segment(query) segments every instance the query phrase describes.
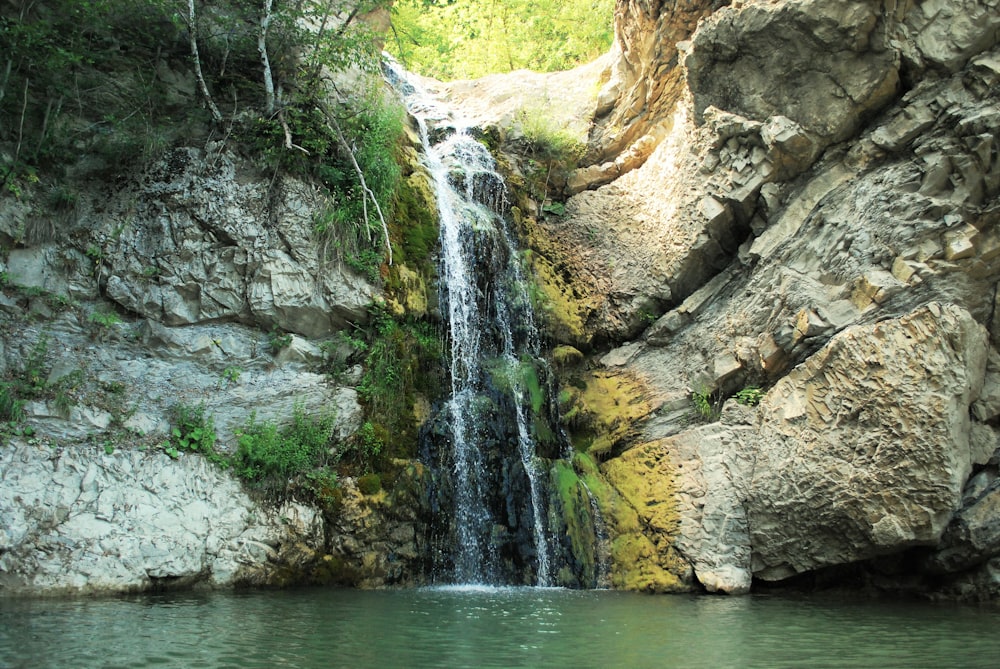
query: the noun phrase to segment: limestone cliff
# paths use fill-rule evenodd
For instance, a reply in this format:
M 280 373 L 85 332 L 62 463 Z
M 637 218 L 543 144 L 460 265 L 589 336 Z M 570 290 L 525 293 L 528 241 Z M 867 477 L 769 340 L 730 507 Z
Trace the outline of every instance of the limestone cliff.
M 559 120 L 588 148 L 580 164 L 563 175 L 550 166 L 532 187 L 531 164 L 514 155 L 507 164 L 519 192 L 513 215 L 527 242 L 561 388 L 556 402 L 576 453 L 552 468 L 567 549 L 597 581 L 635 590 L 740 592 L 774 583 L 846 583 L 950 597 L 985 599 L 1000 596 L 999 342 L 996 307 L 1000 265 L 1000 2 L 747 0 L 738 2 L 619 0 L 613 53 L 588 67 L 550 77 L 520 74 L 440 86 L 512 154 L 525 149 L 525 111 Z M 23 418 L 0 429 L 0 594 L 137 590 L 170 586 L 336 582 L 370 585 L 420 582 L 427 558 L 428 471 L 413 459 L 392 462 L 393 486 L 378 492 L 345 475 L 326 510 L 290 500 L 276 507 L 253 497 L 199 455 L 170 450 L 171 406 L 204 403 L 212 409 L 219 443 L 231 450 L 250 416 L 279 421 L 301 407 L 318 414 L 333 409 L 337 441 L 387 436 L 386 425 L 364 431 L 360 371 L 347 348 L 387 286 L 397 293 L 386 309 L 431 315 L 426 228 L 401 233 L 410 257 L 374 277 L 340 263 L 313 231 L 329 203 L 313 182 L 262 168 L 220 137 L 179 142 L 141 170 L 84 187 L 72 206 L 41 207 L 30 197 L 1 199 L 0 371 L 31 386 Z M 431 415 L 427 397 L 409 398 L 407 422 L 388 435 L 416 452 L 415 424 Z M 408 207 L 428 209 L 425 175 L 410 165 Z M 180 75 L 163 72 L 179 81 L 173 93 L 191 104 L 196 88 Z M 599 546 L 586 545 L 590 526 L 599 520 Z
M 539 214 L 532 228 L 536 272 L 543 284 L 551 331 L 565 343 L 590 352 L 598 371 L 579 370 L 576 385 L 615 373 L 643 383 L 648 412 L 627 432 L 614 430 L 608 407 L 590 403 L 591 424 L 569 421 L 570 430 L 611 430 L 601 449 L 602 469 L 642 519 L 650 542 L 676 550 L 707 591 L 746 592 L 752 584 L 850 572 L 852 581 L 982 599 L 998 595 L 997 523 L 990 515 L 997 494 L 996 310 L 1000 209 L 1000 97 L 999 7 L 997 2 L 825 2 L 784 0 L 723 3 L 618 3 L 616 60 L 606 72 L 590 138 L 594 163 L 568 176 L 564 214 Z M 675 505 L 676 525 L 653 521 L 661 505 Z M 572 391 L 577 412 L 588 412 L 587 395 Z M 629 170 L 619 158 L 631 149 Z

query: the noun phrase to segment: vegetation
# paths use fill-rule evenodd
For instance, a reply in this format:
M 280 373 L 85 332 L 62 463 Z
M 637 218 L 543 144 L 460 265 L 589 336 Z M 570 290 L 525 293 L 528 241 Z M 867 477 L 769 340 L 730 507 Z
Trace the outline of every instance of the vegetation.
M 324 466 L 329 456 L 334 420 L 332 415 L 313 417 L 306 414 L 302 406 L 295 407 L 291 423 L 280 428 L 272 421 L 258 422 L 255 415 L 251 415 L 238 437 L 238 446 L 232 461 L 235 473 L 245 480 L 263 487 L 283 488 L 291 478 Z
M 718 420 L 721 409 L 721 401 L 717 396 L 707 389 L 699 391 L 692 391 L 691 396 L 692 403 L 699 417 L 706 422 L 713 422 Z
M 496 72 L 506 72 L 524 68 L 540 71 L 564 70 L 594 59 L 608 50 L 612 42 L 614 0 L 438 0 L 398 0 L 393 7 L 393 35 L 386 47 L 413 71 L 444 80 L 477 77 Z
M 738 403 L 748 406 L 754 406 L 758 405 L 766 392 L 761 388 L 756 386 L 749 386 L 742 389 L 735 394 L 735 397 Z
M 16 434 L 30 434 L 30 428 L 21 425 L 27 417 L 24 410 L 26 402 L 32 400 L 51 400 L 57 409 L 67 415 L 75 404 L 74 395 L 83 381 L 83 372 L 77 369 L 49 383 L 50 367 L 47 362 L 49 338 L 44 332 L 35 342 L 26 356 L 20 369 L 10 370 L 0 382 L 0 435 L 8 432 Z
M 170 445 L 177 451 L 198 452 L 213 460 L 222 461 L 215 451 L 216 433 L 214 427 L 214 420 L 206 411 L 204 403 L 194 406 L 179 404 L 172 409 L 173 426 L 170 435 Z
M 0 4 L 0 194 L 27 198 L 29 191 L 45 194 L 52 211 L 69 211 L 76 205 L 76 190 L 64 180 L 71 167 L 74 178 L 105 177 L 143 165 L 174 143 L 237 139 L 276 171 L 318 180 L 328 188 L 332 212 L 345 255 L 367 272 L 380 264 L 384 252 L 391 259 L 386 218 L 399 179 L 394 146 L 401 130 L 400 111 L 381 100 L 340 91 L 327 74 L 350 68 L 361 73 L 378 74 L 380 43 L 360 17 L 388 4 L 388 0 L 322 0 L 315 2 L 225 0 L 215 3 L 175 0 L 11 0 Z M 23 242 L 32 243 L 60 232 L 47 223 L 25 231 Z M 87 250 L 99 270 L 104 255 L 96 246 Z
M 417 440 L 417 419 L 415 408 L 418 396 L 433 398 L 444 388 L 443 369 L 443 344 L 434 326 L 427 322 L 401 316 L 397 318 L 381 307 L 373 307 L 371 324 L 358 354 L 363 354 L 365 372 L 357 388 L 369 420 L 355 438 L 353 453 L 377 466 L 381 461 L 379 457 L 412 457 Z M 393 449 L 384 451 L 381 445 L 390 445 Z

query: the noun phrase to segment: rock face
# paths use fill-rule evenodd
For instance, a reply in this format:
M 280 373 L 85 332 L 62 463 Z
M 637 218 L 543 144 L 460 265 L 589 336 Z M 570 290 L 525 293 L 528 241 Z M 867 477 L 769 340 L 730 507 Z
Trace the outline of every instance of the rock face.
M 582 169 L 563 216 L 539 216 L 532 241 L 552 332 L 562 341 L 593 352 L 604 372 L 643 381 L 651 411 L 636 426 L 641 434 L 603 454 L 602 470 L 615 487 L 640 477 L 650 480 L 641 495 L 622 493 L 639 515 L 672 504 L 679 522 L 669 527 L 646 518 L 643 528 L 652 544 L 677 550 L 705 590 L 742 593 L 755 582 L 777 582 L 847 564 L 862 565 L 874 586 L 980 599 L 997 596 L 993 485 L 997 477 L 996 294 L 1000 273 L 996 239 L 1000 213 L 998 4 L 987 0 L 960 4 L 803 1 L 716 3 L 619 3 L 619 82 L 608 116 L 597 118 L 591 140 L 611 150 L 604 165 Z M 606 168 L 631 142 L 654 127 L 659 135 L 647 160 L 628 172 Z M 630 139 L 609 141 L 602 118 L 631 119 L 615 128 Z
M 241 173 L 249 168 L 220 147 L 207 154 L 191 148 L 176 148 L 142 179 L 129 199 L 129 209 L 109 215 L 103 238 L 101 276 L 107 296 L 129 310 L 172 326 L 227 319 L 263 323 L 311 337 L 328 336 L 348 322 L 364 321 L 367 306 L 376 294 L 374 288 L 336 262 L 325 260 L 313 233 L 314 219 L 326 204 L 312 187 L 289 178 L 274 184 Z
M 4 486 L 0 487 L 0 510 L 5 520 L 0 542 L 0 569 L 3 594 L 84 594 L 199 585 L 228 586 L 242 582 L 266 581 L 262 573 L 282 566 L 289 568 L 289 546 L 300 545 L 310 553 L 322 552 L 324 541 L 323 522 L 316 510 L 295 503 L 265 511 L 250 500 L 235 481 L 199 456 L 182 456 L 176 463 L 163 453 L 120 451 L 97 458 L 71 449 L 56 449 L 41 457 L 39 445 L 9 444 L 0 455 Z
M 753 467 L 745 506 L 750 533 L 752 573 L 765 580 L 776 580 L 831 564 L 845 564 L 917 544 L 935 545 L 959 505 L 962 488 L 972 469 L 968 408 L 982 387 L 987 345 L 987 332 L 962 309 L 932 303 L 909 315 L 845 331 L 775 384 L 760 404 L 759 426 L 752 436 Z
M 347 322 L 362 323 L 377 289 L 326 256 L 312 226 L 326 205 L 307 184 L 291 179 L 275 183 L 220 147 L 207 150 L 175 148 L 148 172 L 123 181 L 112 195 L 83 190 L 64 239 L 11 248 L 0 265 L 5 280 L 0 299 L 0 344 L 4 421 L 0 435 L 0 595 L 125 592 L 170 587 L 337 583 L 372 586 L 421 581 L 425 548 L 419 545 L 422 472 L 403 465 L 394 492 L 362 495 L 351 478 L 341 479 L 339 504 L 324 510 L 297 502 L 276 503 L 249 497 L 233 476 L 190 452 L 168 457 L 172 412 L 176 406 L 202 407 L 213 420 L 218 451 L 231 454 L 249 417 L 284 425 L 296 411 L 334 417 L 334 440 L 343 444 L 363 425 L 357 389 L 361 370 L 347 370 L 334 382 L 326 372 L 332 336 Z M 17 239 L 23 229 L 44 226 L 45 213 L 4 200 L 0 222 L 0 238 Z M 15 377 L 35 390 L 22 406 L 23 420 L 8 421 L 8 381 Z
M 0 512 L 5 520 L 0 537 L 0 596 L 90 594 L 172 588 L 315 583 L 373 586 L 411 582 L 422 573 L 422 549 L 418 541 L 421 471 L 407 470 L 392 498 L 363 496 L 351 480 L 342 481 L 343 501 L 333 524 L 315 508 L 292 501 L 270 506 L 250 499 L 236 480 L 200 456 L 183 454 L 175 460 L 158 451 L 121 450 L 96 456 L 91 450 L 46 447 L 14 442 L 0 453 L 3 484 L 0 488 Z

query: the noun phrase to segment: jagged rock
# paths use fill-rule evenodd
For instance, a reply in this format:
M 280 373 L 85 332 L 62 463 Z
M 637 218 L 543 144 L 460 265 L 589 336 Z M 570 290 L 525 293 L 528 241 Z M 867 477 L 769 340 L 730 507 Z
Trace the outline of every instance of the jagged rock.
M 675 547 L 691 563 L 700 582 L 708 589 L 734 593 L 747 592 L 752 577 L 777 581 L 816 568 L 861 560 L 920 544 L 935 545 L 958 506 L 962 488 L 971 468 L 969 406 L 982 386 L 987 344 L 985 331 L 967 313 L 955 307 L 932 304 L 899 319 L 848 329 L 778 382 L 755 410 L 728 403 L 719 423 L 696 428 L 663 440 L 661 447 L 674 465 L 664 473 L 675 492 L 656 497 L 665 503 L 674 498 L 680 518 Z
M 205 154 L 198 150 L 177 148 L 154 166 L 137 186 L 124 211 L 106 218 L 109 231 L 102 249 L 101 271 L 108 296 L 129 310 L 168 325 L 226 321 L 256 322 L 313 337 L 327 336 L 349 321 L 364 321 L 375 289 L 337 262 L 324 258 L 320 243 L 314 239 L 312 213 L 323 206 L 318 194 L 308 185 L 288 178 L 270 190 L 269 177 L 246 178 L 248 167 L 221 148 Z
M 4 484 L 0 489 L 0 514 L 5 519 L 0 536 L 0 595 L 47 593 L 97 594 L 196 584 L 223 586 L 254 579 L 277 556 L 271 547 L 290 542 L 302 542 L 317 549 L 323 546 L 322 524 L 317 510 L 293 503 L 271 511 L 254 504 L 231 478 L 199 456 L 184 455 L 175 462 L 162 453 L 120 450 L 109 455 L 64 448 L 40 458 L 37 446 L 14 443 L 0 451 L 0 467 L 4 472 Z
M 680 520 L 676 543 L 677 550 L 691 563 L 696 578 L 708 591 L 742 595 L 749 592 L 752 577 L 749 526 L 743 502 L 746 498 L 746 482 L 752 469 L 752 461 L 740 438 L 741 433 L 751 430 L 750 426 L 724 427 L 715 423 L 690 430 L 667 440 L 666 446 L 675 476 L 676 498 Z
M 828 3 L 820 0 L 809 0 L 798 2 L 748 3 L 739 8 L 722 8 L 698 26 L 684 61 L 689 86 L 693 94 L 695 113 L 699 120 L 710 105 L 761 121 L 777 116 L 788 117 L 818 141 L 828 143 L 844 139 L 854 132 L 865 114 L 882 107 L 894 97 L 898 81 L 897 56 L 882 42 L 883 32 L 877 29 L 881 20 L 871 2 Z M 779 71 L 785 73 L 778 81 L 769 73 Z M 812 143 L 803 135 L 793 143 Z
M 987 346 L 985 330 L 960 308 L 932 304 L 900 319 L 851 329 L 832 339 L 830 344 L 778 382 L 761 403 L 760 426 L 753 439 L 754 465 L 746 507 L 753 549 L 752 566 L 755 576 L 773 581 L 822 566 L 855 561 L 922 543 L 935 544 L 956 508 L 970 468 L 968 407 L 982 388 Z

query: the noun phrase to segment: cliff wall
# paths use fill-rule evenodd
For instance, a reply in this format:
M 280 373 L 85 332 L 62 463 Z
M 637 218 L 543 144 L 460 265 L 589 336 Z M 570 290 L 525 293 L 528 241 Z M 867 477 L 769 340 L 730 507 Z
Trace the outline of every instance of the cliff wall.
M 996 2 L 817 2 L 808 0 L 719 3 L 618 3 L 620 53 L 601 95 L 616 98 L 611 108 L 602 103 L 590 138 L 596 154 L 613 153 L 645 136 L 647 159 L 629 172 L 610 160 L 571 173 L 564 216 L 538 216 L 537 269 L 547 284 L 552 328 L 565 342 L 591 352 L 601 368 L 644 383 L 649 410 L 638 435 L 603 454 L 605 471 L 661 480 L 630 499 L 640 516 L 661 504 L 674 504 L 681 520 L 669 537 L 646 525 L 652 541 L 671 544 L 691 566 L 693 579 L 709 591 L 746 592 L 752 584 L 849 572 L 852 580 L 890 589 L 915 588 L 979 599 L 997 596 L 997 519 L 988 515 L 997 498 L 996 307 L 1000 210 L 998 6 Z

